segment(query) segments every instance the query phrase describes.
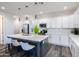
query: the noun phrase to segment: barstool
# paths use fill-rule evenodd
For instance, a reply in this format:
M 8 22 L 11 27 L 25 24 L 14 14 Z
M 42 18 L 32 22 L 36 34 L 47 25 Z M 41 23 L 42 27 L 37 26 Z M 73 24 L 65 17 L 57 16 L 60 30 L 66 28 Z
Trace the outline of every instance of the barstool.
M 19 55 L 17 54 L 21 51 L 20 47 L 21 48 L 20 44 L 17 40 L 13 40 L 12 38 L 11 43 L 10 47 L 9 45 L 10 50 L 9 48 L 10 56 L 16 55 L 17 56 Z
M 34 45 L 30 45 L 29 43 L 24 42 L 20 42 L 20 44 L 26 55 L 27 53 L 27 56 L 31 56 L 29 54 L 33 53 L 35 56 L 35 51 L 33 49 L 36 47 Z

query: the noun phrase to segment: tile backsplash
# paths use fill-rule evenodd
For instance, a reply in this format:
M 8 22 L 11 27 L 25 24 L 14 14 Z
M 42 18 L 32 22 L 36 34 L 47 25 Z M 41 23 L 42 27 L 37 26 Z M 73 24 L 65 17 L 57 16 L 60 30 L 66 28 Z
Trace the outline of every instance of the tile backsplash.
M 49 28 L 48 30 L 48 34 L 56 34 L 67 35 L 71 34 L 72 29 L 68 29 L 60 28 L 55 29 L 57 28 Z

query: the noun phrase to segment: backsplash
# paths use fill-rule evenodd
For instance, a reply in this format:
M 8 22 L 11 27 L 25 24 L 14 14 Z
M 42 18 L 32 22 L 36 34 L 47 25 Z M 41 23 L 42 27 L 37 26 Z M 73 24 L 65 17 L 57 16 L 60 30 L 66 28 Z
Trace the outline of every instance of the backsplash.
M 72 29 L 68 29 L 60 28 L 48 28 L 48 34 L 53 34 L 51 35 L 56 34 L 67 35 L 71 34 Z

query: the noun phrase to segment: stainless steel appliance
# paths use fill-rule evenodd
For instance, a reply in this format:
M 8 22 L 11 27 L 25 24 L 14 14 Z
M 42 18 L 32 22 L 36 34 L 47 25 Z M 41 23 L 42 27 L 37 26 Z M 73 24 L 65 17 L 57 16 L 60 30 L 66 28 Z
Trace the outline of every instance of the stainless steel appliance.
M 29 34 L 29 24 L 23 24 L 22 29 L 22 33 L 25 34 Z

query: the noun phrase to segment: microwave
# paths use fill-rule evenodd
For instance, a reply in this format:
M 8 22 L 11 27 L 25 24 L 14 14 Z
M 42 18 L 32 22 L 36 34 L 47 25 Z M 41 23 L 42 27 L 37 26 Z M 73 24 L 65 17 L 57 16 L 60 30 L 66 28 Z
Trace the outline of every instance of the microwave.
M 38 26 L 42 27 L 46 27 L 47 26 L 46 23 L 42 23 L 44 24 L 41 24 Z

